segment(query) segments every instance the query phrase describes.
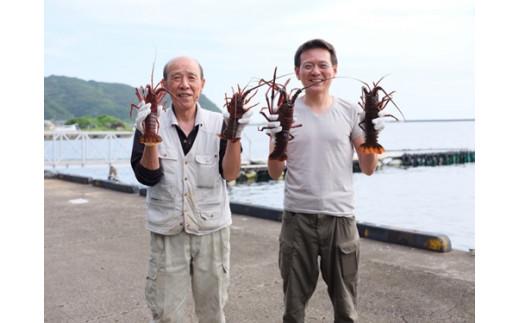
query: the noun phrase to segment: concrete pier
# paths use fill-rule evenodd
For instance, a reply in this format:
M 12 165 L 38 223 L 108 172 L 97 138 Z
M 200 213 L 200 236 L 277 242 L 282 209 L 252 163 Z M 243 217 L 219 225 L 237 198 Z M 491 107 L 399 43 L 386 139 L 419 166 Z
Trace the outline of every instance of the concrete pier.
M 138 194 L 118 192 L 88 184 L 82 184 L 53 179 L 45 179 L 45 265 L 44 289 L 45 297 L 45 322 L 149 322 L 150 316 L 144 297 L 144 290 L 148 253 L 148 233 L 144 228 L 144 198 Z M 365 239 L 361 239 L 361 255 L 359 293 L 359 306 L 360 322 L 473 322 L 475 318 L 475 276 L 474 257 L 470 253 L 456 250 L 440 253 Z M 231 283 L 226 311 L 227 321 L 231 323 L 268 323 L 281 322 L 282 302 L 281 280 L 277 266 L 279 222 L 233 214 L 231 243 Z M 315 292 L 308 305 L 306 322 L 333 322 L 333 315 L 325 284 L 320 279 Z

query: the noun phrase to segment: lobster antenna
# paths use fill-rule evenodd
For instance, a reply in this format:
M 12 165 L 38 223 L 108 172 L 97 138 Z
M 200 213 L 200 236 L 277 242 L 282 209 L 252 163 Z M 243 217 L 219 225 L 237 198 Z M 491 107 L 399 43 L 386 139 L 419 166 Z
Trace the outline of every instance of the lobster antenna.
M 294 72 L 290 73 L 283 74 L 277 77 L 278 79 L 283 78 L 294 74 Z M 253 78 L 251 79 L 257 81 L 261 82 L 265 82 L 266 81 L 262 78 Z M 276 66 L 275 69 L 277 68 Z
M 277 67 L 276 65 L 274 71 L 273 76 L 273 80 L 271 85 L 270 83 L 272 82 L 265 82 L 264 80 L 264 83 L 266 83 L 270 85 L 271 93 L 271 104 L 273 104 L 273 111 L 274 109 L 274 101 L 275 93 L 276 77 Z M 267 96 L 267 93 L 266 94 Z
M 380 88 L 384 94 L 388 96 L 390 101 L 397 109 L 400 113 L 403 118 L 403 120 L 407 120 L 406 119 L 400 108 L 397 105 L 389 94 L 382 88 Z M 375 83 L 374 82 L 374 86 L 376 86 L 387 76 L 391 74 L 389 73 L 384 75 Z M 391 92 L 390 94 L 392 94 Z
M 339 78 L 352 79 L 360 82 L 369 88 L 370 88 L 370 85 L 367 83 L 359 79 L 354 77 L 344 76 L 337 76 L 334 78 Z M 403 118 L 403 120 L 407 120 L 406 119 L 400 108 L 397 105 L 391 97 L 390 97 L 389 101 L 397 108 Z M 378 81 L 374 83 L 375 87 L 380 82 L 386 77 L 391 74 L 389 73 L 381 77 Z M 385 93 L 385 95 L 389 96 L 389 95 L 383 88 L 379 88 Z
M 246 84 L 244 88 L 246 88 L 252 83 L 257 81 L 258 79 L 254 77 L 251 77 Z
M 299 95 L 302 91 L 314 85 L 331 79 L 333 79 L 336 77 L 331 77 L 315 82 L 314 82 L 307 86 L 300 88 L 292 89 L 289 95 L 294 101 L 292 102 L 296 101 L 295 100 Z M 295 91 L 294 94 L 293 93 L 292 95 L 293 91 Z
M 153 88 L 153 77 L 154 71 L 155 61 L 155 57 L 152 65 L 151 80 L 151 85 Z
M 391 74 L 389 73 L 384 75 L 378 80 L 378 81 L 374 83 L 374 86 L 376 86 L 387 76 Z
M 153 78 L 155 65 L 157 57 L 157 48 L 155 48 L 154 59 L 152 66 L 151 81 L 151 86 L 153 89 Z
M 334 78 L 339 78 L 352 79 L 358 81 L 366 86 L 370 88 L 370 85 L 369 84 L 365 82 L 360 79 L 354 77 L 344 76 L 337 76 Z
M 299 90 L 303 90 L 315 85 L 316 84 L 327 81 L 328 80 L 330 80 L 335 78 L 337 77 L 332 77 L 328 78 L 314 82 L 309 85 L 302 88 Z
M 294 72 L 290 72 L 292 73 L 281 74 L 283 75 L 278 76 L 278 78 L 283 78 L 294 74 Z

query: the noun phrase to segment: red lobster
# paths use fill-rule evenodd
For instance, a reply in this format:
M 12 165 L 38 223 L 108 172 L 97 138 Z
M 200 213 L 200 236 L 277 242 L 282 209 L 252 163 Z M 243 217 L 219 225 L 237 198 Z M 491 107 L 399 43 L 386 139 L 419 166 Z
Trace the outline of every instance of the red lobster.
M 139 102 L 150 103 L 151 105 L 151 113 L 146 118 L 144 122 L 144 132 L 140 138 L 140 143 L 141 143 L 147 146 L 151 146 L 156 145 L 162 142 L 162 138 L 158 135 L 159 126 L 158 113 L 158 108 L 165 96 L 169 91 L 163 87 L 162 82 L 159 82 L 155 87 L 153 84 L 153 75 L 154 67 L 152 67 L 151 80 L 151 84 L 146 85 L 146 87 L 141 86 L 135 89 L 135 92 Z M 135 104 L 131 104 L 130 115 L 134 109 L 139 109 L 139 106 Z
M 230 99 L 225 95 L 225 106 L 229 114 L 228 121 L 224 130 L 219 136 L 222 139 L 236 141 L 241 138 L 237 138 L 237 130 L 239 125 L 238 120 L 248 111 L 256 105 L 256 104 L 252 106 L 247 109 L 244 108 L 251 99 L 256 95 L 257 91 L 256 90 L 253 94 L 252 91 L 265 84 L 259 84 L 247 90 L 247 86 L 242 90 L 238 84 L 236 93 L 232 88 L 233 94 Z
M 266 93 L 266 99 L 268 107 L 263 109 L 268 109 L 270 114 L 278 114 L 278 120 L 280 121 L 281 131 L 275 134 L 275 148 L 269 156 L 269 160 L 274 160 L 285 161 L 287 158 L 287 143 L 295 137 L 290 133 L 290 129 L 303 126 L 300 124 L 294 124 L 294 120 L 293 116 L 294 112 L 294 103 L 303 90 L 315 84 L 316 82 L 306 87 L 291 90 L 288 94 L 286 87 L 290 80 L 289 79 L 283 84 L 276 83 L 276 76 L 277 68 L 275 68 L 272 82 L 261 80 L 262 83 L 269 84 L 270 87 Z M 279 93 L 278 101 L 275 109 L 274 104 L 275 92 Z M 263 111 L 259 112 L 269 121 L 271 121 Z M 263 127 L 258 130 L 269 129 L 274 127 Z
M 363 83 L 361 101 L 363 102 L 357 103 L 362 107 L 365 112 L 365 119 L 358 124 L 365 132 L 365 142 L 361 146 L 361 151 L 365 153 L 383 154 L 384 148 L 378 142 L 378 133 L 375 129 L 372 120 L 378 117 L 378 113 L 385 108 L 390 101 L 400 112 L 404 120 L 404 115 L 392 99 L 391 95 L 396 92 L 394 91 L 387 93 L 379 84 L 385 76 L 374 83 L 372 89 L 368 83 L 358 80 Z M 380 100 L 377 92 L 382 91 L 385 94 Z M 385 116 L 393 117 L 397 122 L 399 119 L 392 115 L 389 114 Z

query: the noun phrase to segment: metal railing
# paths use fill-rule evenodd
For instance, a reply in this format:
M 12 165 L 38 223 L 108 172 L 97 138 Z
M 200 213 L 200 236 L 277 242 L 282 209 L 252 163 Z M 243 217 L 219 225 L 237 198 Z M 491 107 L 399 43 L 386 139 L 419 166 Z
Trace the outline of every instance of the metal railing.
M 131 154 L 131 143 L 122 140 L 133 137 L 133 132 L 129 131 L 70 131 L 65 132 L 61 131 L 44 131 L 44 159 L 46 167 L 54 167 L 74 165 L 79 165 L 84 166 L 88 164 L 108 164 L 124 162 L 128 162 Z

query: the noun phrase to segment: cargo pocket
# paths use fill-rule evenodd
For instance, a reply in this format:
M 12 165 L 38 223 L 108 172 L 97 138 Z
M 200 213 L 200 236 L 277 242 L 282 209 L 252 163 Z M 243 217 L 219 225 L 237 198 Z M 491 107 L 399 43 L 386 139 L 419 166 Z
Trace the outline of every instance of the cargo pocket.
M 160 246 L 163 241 L 157 241 L 161 239 L 153 234 L 151 235 L 150 250 L 150 258 L 148 266 L 148 272 L 146 277 L 145 296 L 146 302 L 152 313 L 154 319 L 160 318 L 162 315 L 162 307 L 164 295 L 157 281 L 158 271 L 158 265 L 157 261 L 161 254 Z
M 295 213 L 283 211 L 282 216 L 282 222 L 281 229 L 279 237 L 279 260 L 278 258 L 279 269 L 283 280 L 286 281 L 287 280 L 292 269 L 293 264 L 293 260 L 295 252 L 294 241 L 294 229 Z
M 150 263 L 148 273 L 146 279 L 145 293 L 145 297 L 147 304 L 151 311 L 154 318 L 160 317 L 161 313 L 158 305 L 158 301 L 157 278 L 157 268 Z
M 340 245 L 339 246 L 339 254 L 341 262 L 341 268 L 342 274 L 345 280 L 347 280 L 357 277 L 359 258 L 359 239 L 357 239 L 352 241 L 346 242 Z
M 279 257 L 279 267 L 280 273 L 285 285 L 289 277 L 292 268 L 295 251 L 294 247 L 289 243 L 285 241 L 281 240 L 280 242 Z
M 229 226 L 220 230 L 221 256 L 222 268 L 224 275 L 229 275 L 230 267 L 230 228 Z

